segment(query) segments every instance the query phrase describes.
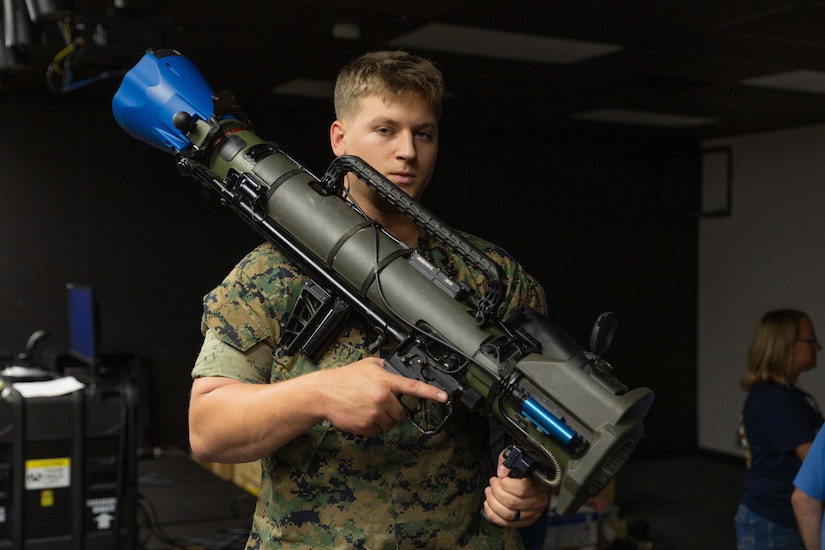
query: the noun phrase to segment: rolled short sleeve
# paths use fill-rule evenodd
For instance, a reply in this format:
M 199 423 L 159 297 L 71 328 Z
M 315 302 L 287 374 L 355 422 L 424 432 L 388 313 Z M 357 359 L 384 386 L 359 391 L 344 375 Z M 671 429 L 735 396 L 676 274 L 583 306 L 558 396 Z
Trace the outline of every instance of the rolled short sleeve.
M 242 259 L 220 284 L 204 297 L 201 325 L 204 341 L 192 373 L 192 377 L 223 376 L 247 382 L 260 383 L 271 381 L 272 351 L 278 344 L 298 296 L 306 280 L 306 275 L 290 264 L 283 255 L 269 243 L 264 243 Z
M 223 340 L 211 330 L 206 332 L 203 344 L 192 371 L 192 378 L 215 376 L 230 378 L 249 383 L 266 383 L 270 382 L 271 348 L 263 343 L 253 347 L 244 352 L 240 351 Z
M 205 297 L 202 327 L 204 333 L 211 331 L 216 336 L 242 351 L 248 350 L 257 343 L 265 340 L 272 336 L 272 330 L 264 323 L 262 309 L 263 298 L 256 298 L 257 291 L 250 280 L 241 269 L 236 269 L 235 272 Z
M 259 342 L 266 341 L 271 348 L 278 342 L 282 328 L 288 320 L 295 302 L 307 278 L 303 272 L 297 270 L 283 255 L 269 243 L 265 243 L 246 256 L 227 276 L 222 283 L 205 296 L 203 302 L 202 333 L 212 329 L 218 337 L 242 351 L 249 349 Z

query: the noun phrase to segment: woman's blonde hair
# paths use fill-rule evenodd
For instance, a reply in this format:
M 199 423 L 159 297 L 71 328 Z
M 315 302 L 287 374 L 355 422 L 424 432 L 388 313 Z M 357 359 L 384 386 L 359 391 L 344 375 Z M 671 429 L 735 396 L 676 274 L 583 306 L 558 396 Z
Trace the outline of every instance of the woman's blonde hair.
M 353 117 L 360 107 L 361 99 L 369 95 L 377 95 L 386 101 L 397 97 L 412 96 L 421 98 L 429 105 L 438 119 L 441 115 L 444 85 L 442 72 L 431 61 L 404 51 L 382 51 L 367 53 L 355 59 L 341 69 L 336 82 L 334 93 L 334 102 L 336 117 L 341 120 Z
M 743 390 L 749 391 L 754 384 L 772 382 L 788 387 L 792 387 L 793 383 L 788 374 L 792 351 L 798 333 L 800 321 L 809 317 L 803 312 L 791 309 L 781 309 L 765 313 L 758 323 L 754 331 L 748 355 L 746 372 L 740 383 Z

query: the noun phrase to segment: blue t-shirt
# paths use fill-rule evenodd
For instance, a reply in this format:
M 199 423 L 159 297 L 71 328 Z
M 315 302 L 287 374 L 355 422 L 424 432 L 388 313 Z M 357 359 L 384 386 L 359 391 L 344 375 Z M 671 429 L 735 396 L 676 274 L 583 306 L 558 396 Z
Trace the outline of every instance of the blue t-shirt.
M 825 431 L 820 431 L 801 466 L 794 481 L 794 485 L 807 495 L 813 498 L 821 501 L 825 501 Z M 821 528 L 821 547 L 825 549 L 825 521 Z
M 750 457 L 748 470 L 745 475 L 741 502 L 754 513 L 773 522 L 794 528 L 797 524 L 790 502 L 794 479 L 802 463 L 795 453 L 795 447 L 812 441 L 823 422 L 823 417 L 814 399 L 808 394 L 797 388 L 789 388 L 776 384 L 758 384 L 752 387 L 745 401 L 742 415 L 744 434 Z

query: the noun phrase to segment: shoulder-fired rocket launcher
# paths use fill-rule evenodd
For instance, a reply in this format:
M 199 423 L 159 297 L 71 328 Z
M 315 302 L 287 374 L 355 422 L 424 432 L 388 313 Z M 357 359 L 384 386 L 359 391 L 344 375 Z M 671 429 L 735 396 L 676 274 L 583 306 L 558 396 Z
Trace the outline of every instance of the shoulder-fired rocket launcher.
M 310 278 L 285 335 L 289 348 L 313 356 L 322 353 L 348 314 L 361 314 L 375 331 L 374 347 L 393 346 L 392 356 L 384 361 L 388 370 L 441 387 L 451 397 L 435 426 L 418 419 L 416 406 L 405 403 L 411 421 L 425 433 L 439 431 L 449 421 L 455 406 L 467 407 L 500 423 L 513 443 L 506 451 L 506 462 L 516 476 L 532 475 L 558 491 L 557 514 L 573 513 L 587 500 L 597 495 L 628 459 L 643 435 L 643 422 L 654 396 L 648 388 L 629 389 L 613 375 L 611 366 L 600 357 L 616 328 L 612 314 L 604 314 L 596 323 L 589 352 L 549 319 L 528 308 L 503 321 L 495 316 L 502 297 L 502 282 L 497 264 L 358 157 L 335 158 L 324 176 L 319 179 L 272 143 L 260 138 L 230 92 L 214 93 L 192 62 L 175 50 L 149 51 L 126 75 L 112 102 L 115 119 L 130 135 L 176 156 L 179 170 L 215 192 L 230 209 L 307 271 Z M 479 296 L 453 281 L 409 247 L 392 237 L 342 196 L 342 175 L 352 173 L 485 275 L 485 290 Z

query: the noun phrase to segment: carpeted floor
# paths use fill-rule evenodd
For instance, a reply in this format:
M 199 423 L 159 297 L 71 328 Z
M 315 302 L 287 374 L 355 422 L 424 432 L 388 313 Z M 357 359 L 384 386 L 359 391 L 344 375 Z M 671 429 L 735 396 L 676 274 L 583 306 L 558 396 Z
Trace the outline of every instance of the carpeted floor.
M 619 472 L 615 481 L 615 502 L 617 515 L 651 550 L 731 550 L 735 548 L 733 518 L 738 503 L 745 467 L 743 462 L 732 457 L 707 453 L 683 457 L 630 460 Z M 158 459 L 142 459 L 139 464 L 138 491 L 139 495 L 138 550 L 156 550 L 174 548 L 231 549 L 243 548 L 255 504 L 253 497 L 238 487 L 193 462 L 184 453 L 174 453 Z
M 744 461 L 730 456 L 698 452 L 695 456 L 668 458 L 630 460 L 616 476 L 616 501 L 619 517 L 638 528 L 648 527 L 646 539 L 653 543 L 654 550 L 731 550 L 736 548 L 733 519 L 737 508 L 745 469 Z

